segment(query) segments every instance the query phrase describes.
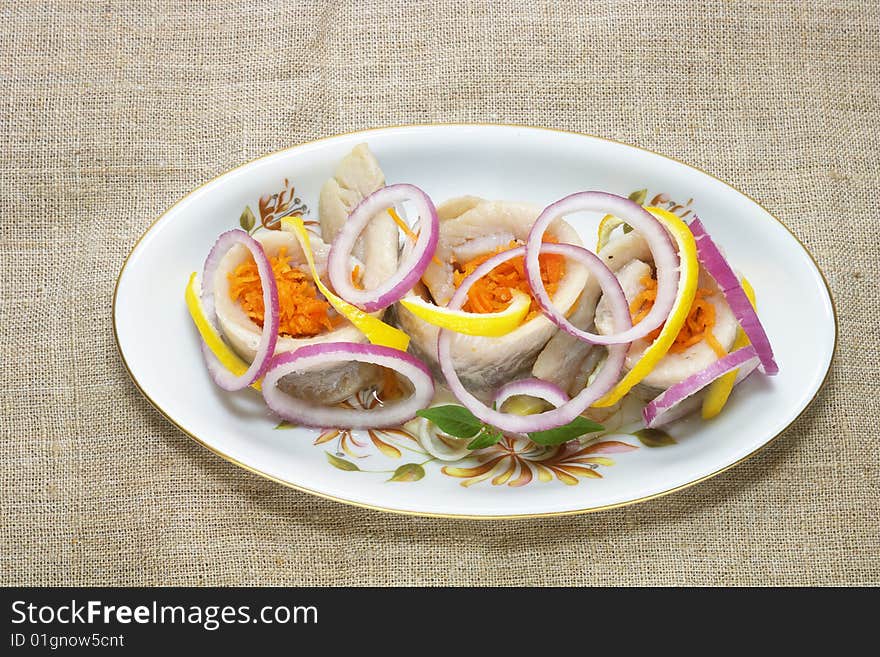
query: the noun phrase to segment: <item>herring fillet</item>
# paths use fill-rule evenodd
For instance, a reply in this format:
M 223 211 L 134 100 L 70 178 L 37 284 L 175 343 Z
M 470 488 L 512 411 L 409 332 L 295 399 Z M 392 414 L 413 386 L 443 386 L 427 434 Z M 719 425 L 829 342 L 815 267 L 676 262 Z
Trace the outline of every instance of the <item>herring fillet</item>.
M 511 238 L 524 242 L 541 209 L 527 203 L 500 201 L 482 201 L 472 196 L 446 201 L 437 210 L 444 217 L 440 223 L 440 238 L 436 254 L 440 264 L 432 261 L 423 277 L 424 287 L 417 285 L 417 292 L 429 292 L 435 303 L 445 306 L 454 291 L 452 262 L 457 261 L 456 252 L 470 256 L 481 255 L 509 242 Z M 452 356 L 459 376 L 474 393 L 486 397 L 496 386 L 526 374 L 531 368 L 538 354 L 557 329 L 547 318 L 539 314 L 505 336 L 489 337 L 455 334 L 452 341 Z M 411 349 L 438 374 L 439 370 L 436 350 L 438 329 L 416 317 L 398 304 L 397 311 L 399 324 L 411 337 Z M 586 280 L 586 268 L 578 263 L 568 263 L 554 298 L 559 306 L 567 310 L 574 304 Z M 563 220 L 552 223 L 547 232 L 562 242 L 582 244 L 575 230 Z
M 666 353 L 653 369 L 640 383 L 644 387 L 664 390 L 707 367 L 718 359 L 718 355 L 705 341 L 701 341 L 681 351 Z M 701 266 L 699 276 L 698 287 L 710 290 L 714 293 L 704 299 L 714 307 L 715 321 L 712 333 L 721 346 L 729 352 L 733 345 L 738 329 L 737 320 L 712 277 Z M 644 288 L 642 278 L 651 272 L 651 266 L 640 259 L 633 259 L 616 273 L 629 304 Z M 595 320 L 597 332 L 608 335 L 613 331 L 613 321 L 606 299 L 601 299 L 597 306 Z M 624 366 L 627 370 L 631 369 L 650 345 L 651 341 L 643 338 L 632 343 L 628 351 Z
M 310 240 L 319 276 L 325 279 L 329 244 L 347 220 L 350 212 L 364 197 L 384 186 L 385 177 L 376 159 L 365 144 L 359 144 L 339 162 L 333 177 L 322 186 L 319 201 L 319 220 L 323 239 L 313 236 Z M 339 403 L 379 380 L 378 366 L 356 362 L 336 363 L 322 368 L 288 374 L 279 381 L 279 388 L 298 397 L 323 404 Z M 225 337 L 236 352 L 247 361 L 253 361 L 261 330 L 229 296 L 228 274 L 247 258 L 246 248 L 236 246 L 223 257 L 215 279 L 215 298 L 218 321 Z M 362 281 L 366 289 L 371 289 L 392 275 L 397 268 L 399 239 L 397 226 L 386 212 L 369 223 L 356 243 L 353 259 L 363 270 Z M 335 329 L 310 337 L 279 336 L 275 354 L 288 352 L 310 344 L 333 342 L 367 343 L 366 336 L 346 320 Z M 255 233 L 254 238 L 260 242 L 269 257 L 275 256 L 282 247 L 286 248 L 292 265 L 310 275 L 299 241 L 287 231 L 261 231 Z
M 331 244 L 353 209 L 367 196 L 385 186 L 385 177 L 375 157 L 366 144 L 359 144 L 339 162 L 332 177 L 322 186 L 319 196 L 319 220 L 324 241 Z M 393 275 L 398 267 L 399 230 L 387 212 L 382 212 L 371 220 L 364 229 L 353 250 L 353 255 L 365 264 L 362 283 L 366 290 L 373 289 Z
M 252 321 L 239 304 L 230 298 L 228 275 L 249 258 L 249 254 L 245 248 L 235 245 L 222 259 L 215 275 L 215 305 L 219 326 L 228 343 L 246 361 L 252 363 L 262 330 Z M 281 389 L 306 399 L 323 403 L 334 403 L 344 400 L 362 388 L 364 384 L 377 378 L 375 373 L 364 367 L 362 363 L 344 363 L 322 371 L 320 376 L 293 373 L 282 378 L 278 383 Z M 339 341 L 352 342 L 366 342 L 364 335 L 350 323 L 346 322 L 335 329 L 310 337 L 294 337 L 279 335 L 274 354 L 289 352 L 310 344 Z M 270 258 L 276 256 L 281 248 L 285 248 L 292 266 L 308 274 L 304 253 L 298 241 L 292 234 L 282 231 L 258 231 L 254 236 Z M 310 240 L 319 276 L 326 277 L 326 264 L 329 246 L 313 235 Z
M 533 376 L 556 384 L 573 396 L 580 392 L 581 376 L 581 366 L 594 346 L 562 330 L 558 330 L 539 355 L 532 369 Z M 633 231 L 614 240 L 605 246 L 598 254 L 612 271 L 616 271 L 629 262 L 635 259 L 643 260 L 652 257 L 648 244 L 638 232 Z M 572 313 L 568 318 L 578 329 L 589 330 L 593 322 L 601 291 L 596 278 L 588 274 L 587 281 Z

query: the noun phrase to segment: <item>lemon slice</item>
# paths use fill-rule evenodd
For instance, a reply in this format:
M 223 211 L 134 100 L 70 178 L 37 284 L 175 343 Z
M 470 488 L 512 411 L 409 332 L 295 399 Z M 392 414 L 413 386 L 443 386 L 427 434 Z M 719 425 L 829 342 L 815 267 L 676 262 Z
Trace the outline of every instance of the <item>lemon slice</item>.
M 208 319 L 201 301 L 199 280 L 196 272 L 192 272 L 185 290 L 185 301 L 192 319 L 206 345 L 224 367 L 237 376 L 244 374 L 250 366 L 230 348 Z M 260 381 L 254 383 L 250 386 L 260 391 Z
M 412 313 L 427 323 L 462 334 L 485 337 L 497 337 L 505 335 L 520 326 L 531 306 L 531 298 L 519 290 L 511 290 L 512 299 L 507 308 L 502 311 L 491 313 L 474 313 L 437 306 L 417 296 L 403 298 L 399 302 Z
M 408 335 L 347 302 L 330 291 L 321 280 L 317 272 L 308 234 L 301 218 L 296 216 L 282 218 L 282 226 L 292 232 L 298 240 L 304 252 L 314 283 L 336 311 L 350 321 L 355 327 L 359 329 L 372 344 L 393 348 L 406 352 L 410 339 Z
M 598 238 L 596 252 L 598 254 L 605 245 L 610 241 L 610 236 L 614 230 L 625 222 L 621 219 L 612 215 L 605 215 L 601 221 L 598 228 Z M 639 205 L 645 207 L 645 202 L 647 195 L 647 189 L 642 189 L 630 194 L 628 198 Z M 625 228 L 623 232 L 628 232 Z
M 504 402 L 500 409 L 504 412 L 524 416 L 543 412 L 554 406 L 548 402 L 539 398 L 526 395 L 515 395 Z
M 702 404 L 701 414 L 703 419 L 710 419 L 718 415 L 724 407 L 735 384 L 738 370 L 734 370 L 725 374 L 714 381 L 707 387 L 707 391 Z M 743 330 L 739 327 L 731 352 L 749 345 L 750 341 Z M 756 309 L 756 299 L 754 290 L 748 281 L 743 277 L 741 281 L 742 287 L 752 306 Z
M 596 250 L 597 254 L 609 242 L 612 232 L 619 226 L 625 223 L 623 220 L 612 215 L 605 215 L 601 221 L 598 228 L 598 238 Z
M 612 390 L 594 404 L 593 407 L 608 407 L 616 403 L 652 371 L 672 346 L 690 311 L 697 287 L 699 270 L 695 240 L 688 226 L 676 215 L 666 210 L 655 207 L 644 208 L 657 218 L 669 232 L 677 244 L 680 261 L 680 279 L 678 292 L 671 311 L 659 335 L 645 351 L 640 359 Z

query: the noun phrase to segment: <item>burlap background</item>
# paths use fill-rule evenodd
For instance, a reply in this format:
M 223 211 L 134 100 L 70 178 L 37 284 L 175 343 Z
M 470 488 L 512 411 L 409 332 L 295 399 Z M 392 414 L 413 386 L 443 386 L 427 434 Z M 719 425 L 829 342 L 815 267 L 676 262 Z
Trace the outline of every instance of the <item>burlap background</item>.
M 809 584 L 880 583 L 877 434 L 878 354 L 877 164 L 880 141 L 880 7 L 877 2 L 664 2 L 531 0 L 527 2 L 176 2 L 3 2 L 0 14 L 0 183 L 4 214 L 0 228 L 2 389 L 0 575 L 3 584 Z M 253 476 L 212 455 L 168 424 L 136 391 L 120 362 L 111 333 L 110 312 L 114 281 L 130 247 L 158 214 L 194 186 L 256 155 L 317 137 L 386 124 L 459 121 L 524 123 L 613 137 L 677 157 L 711 171 L 759 199 L 804 241 L 828 276 L 839 312 L 840 338 L 835 367 L 824 391 L 785 436 L 748 462 L 702 485 L 649 503 L 591 516 L 491 523 L 408 518 L 355 509 L 296 492 Z

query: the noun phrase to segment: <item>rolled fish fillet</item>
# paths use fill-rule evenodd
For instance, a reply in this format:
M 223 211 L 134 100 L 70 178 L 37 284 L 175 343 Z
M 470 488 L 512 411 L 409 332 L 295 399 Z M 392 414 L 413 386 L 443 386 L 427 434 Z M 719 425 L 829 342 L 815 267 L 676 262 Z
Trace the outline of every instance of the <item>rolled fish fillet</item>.
M 329 285 L 326 269 L 330 246 L 325 240 L 332 240 L 348 216 L 348 212 L 364 197 L 384 185 L 384 176 L 377 162 L 365 145 L 359 145 L 341 161 L 333 178 L 328 181 L 321 190 L 319 212 L 324 240 L 313 236 L 310 240 L 318 273 L 324 283 Z M 287 375 L 278 383 L 281 389 L 298 397 L 326 404 L 340 402 L 379 380 L 381 371 L 374 365 L 356 362 L 329 365 L 321 370 Z M 251 258 L 245 247 L 236 246 L 227 253 L 217 270 L 215 281 L 215 305 L 220 328 L 232 348 L 246 361 L 253 361 L 262 329 L 230 294 L 230 277 L 238 267 Z M 356 247 L 360 257 L 354 257 L 362 272 L 362 283 L 366 289 L 375 286 L 396 270 L 399 238 L 397 228 L 389 218 L 390 226 L 374 221 L 362 234 Z M 275 350 L 276 354 L 292 351 L 310 344 L 342 341 L 360 343 L 366 342 L 364 335 L 349 322 L 329 308 L 327 314 L 330 325 L 313 334 L 285 334 L 283 325 Z M 259 231 L 253 236 L 263 247 L 269 259 L 275 258 L 283 248 L 290 266 L 303 272 L 308 285 L 313 285 L 305 256 L 298 241 L 292 234 L 282 231 Z M 285 314 L 284 299 L 280 297 L 281 313 Z
M 463 197 L 450 200 L 438 207 L 440 222 L 440 238 L 435 256 L 440 264 L 431 262 L 415 292 L 439 305 L 446 305 L 455 291 L 458 266 L 495 251 L 510 248 L 511 241 L 524 245 L 531 228 L 540 213 L 540 208 L 525 203 L 483 200 L 475 197 Z M 528 373 L 538 354 L 557 330 L 556 326 L 537 311 L 519 327 L 505 336 L 492 338 L 454 334 L 451 349 L 456 369 L 463 382 L 476 394 L 485 398 L 500 385 Z M 438 373 L 437 350 L 438 328 L 414 316 L 406 308 L 397 305 L 398 323 L 411 336 L 411 349 Z M 578 263 L 565 262 L 565 268 L 552 299 L 565 313 L 575 304 L 587 278 L 586 268 Z M 563 220 L 557 220 L 548 228 L 547 235 L 557 241 L 581 245 L 581 241 L 575 230 Z
M 720 357 L 704 339 L 678 352 L 673 347 L 641 382 L 642 386 L 659 389 L 665 389 L 704 369 Z M 729 352 L 733 346 L 738 328 L 737 321 L 714 279 L 701 266 L 697 287 L 711 292 L 704 300 L 713 306 L 715 319 L 711 333 L 724 350 Z M 645 256 L 632 258 L 617 270 L 617 277 L 620 282 L 628 302 L 632 302 L 645 288 L 643 279 L 654 276 L 649 253 Z M 614 332 L 612 315 L 606 299 L 600 299 L 596 307 L 595 326 L 598 333 L 606 335 Z M 627 354 L 624 369 L 631 370 L 651 343 L 647 338 L 633 342 Z M 605 248 L 609 248 L 618 240 L 614 240 Z
M 551 339 L 534 364 L 532 371 L 533 376 L 555 383 L 573 396 L 581 391 L 595 360 L 594 346 L 560 329 Z M 635 259 L 650 259 L 651 253 L 648 244 L 640 234 L 634 231 L 623 235 L 606 245 L 598 254 L 612 271 L 617 271 L 627 263 Z M 590 330 L 593 324 L 594 317 L 601 293 L 601 289 L 595 277 L 587 273 L 587 281 L 574 309 L 568 318 L 571 323 L 583 330 Z
M 319 195 L 319 217 L 323 239 L 330 245 L 353 209 L 368 195 L 385 186 L 385 177 L 375 157 L 366 144 L 359 144 L 341 160 L 332 178 L 325 182 Z M 352 254 L 365 264 L 361 282 L 365 290 L 373 289 L 393 275 L 398 268 L 399 230 L 387 212 L 382 212 L 368 223 L 355 244 Z

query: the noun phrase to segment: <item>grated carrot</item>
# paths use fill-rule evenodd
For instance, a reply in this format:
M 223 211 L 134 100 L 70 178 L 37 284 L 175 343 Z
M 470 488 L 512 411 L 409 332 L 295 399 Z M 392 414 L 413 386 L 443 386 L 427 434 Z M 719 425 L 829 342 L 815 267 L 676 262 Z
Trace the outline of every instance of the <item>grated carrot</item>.
M 669 351 L 673 353 L 680 353 L 692 346 L 702 341 L 706 342 L 720 358 L 726 356 L 727 352 L 711 332 L 715 325 L 715 306 L 705 298 L 713 295 L 713 291 L 705 288 L 698 288 L 692 305 L 684 324 Z M 657 281 L 649 274 L 640 279 L 644 289 L 631 301 L 630 308 L 633 324 L 638 324 L 650 312 L 656 298 L 657 290 Z M 657 338 L 662 329 L 662 325 L 645 337 L 652 341 Z
M 318 297 L 316 287 L 308 275 L 290 266 L 289 259 L 286 253 L 286 247 L 281 247 L 277 255 L 269 258 L 278 291 L 279 305 L 279 334 L 294 337 L 302 337 L 313 336 L 334 328 L 335 324 L 329 315 L 330 305 L 323 299 Z M 227 276 L 230 284 L 229 295 L 233 301 L 238 302 L 250 319 L 262 327 L 264 320 L 265 309 L 263 303 L 263 293 L 258 270 L 253 258 L 249 258 Z
M 387 368 L 382 368 L 382 378 L 379 387 L 378 393 L 382 402 L 386 402 L 396 400 L 403 396 L 404 392 L 400 384 L 400 381 L 393 369 Z
M 501 264 L 475 283 L 468 292 L 468 299 L 462 309 L 468 312 L 487 313 L 502 311 L 508 306 L 512 298 L 511 290 L 516 289 L 529 295 L 531 299 L 531 307 L 526 318 L 526 322 L 541 313 L 540 307 L 532 294 L 526 278 L 523 257 L 518 257 Z M 565 272 L 565 256 L 553 254 L 540 254 L 539 261 L 542 280 L 551 298 L 555 293 L 559 283 Z M 512 240 L 508 245 L 499 247 L 492 252 L 477 257 L 463 264 L 455 264 L 453 272 L 453 282 L 456 287 L 481 264 L 497 254 L 521 245 Z M 556 242 L 550 237 L 545 237 L 545 242 Z
M 364 289 L 362 282 L 361 284 L 360 266 L 356 264 L 351 273 L 351 280 L 354 287 L 360 290 Z
M 405 235 L 414 243 L 417 241 L 419 234 L 413 233 L 409 226 L 399 216 L 393 207 L 389 207 L 387 210 L 392 219 Z M 442 267 L 441 261 L 434 254 L 431 259 L 437 265 Z

